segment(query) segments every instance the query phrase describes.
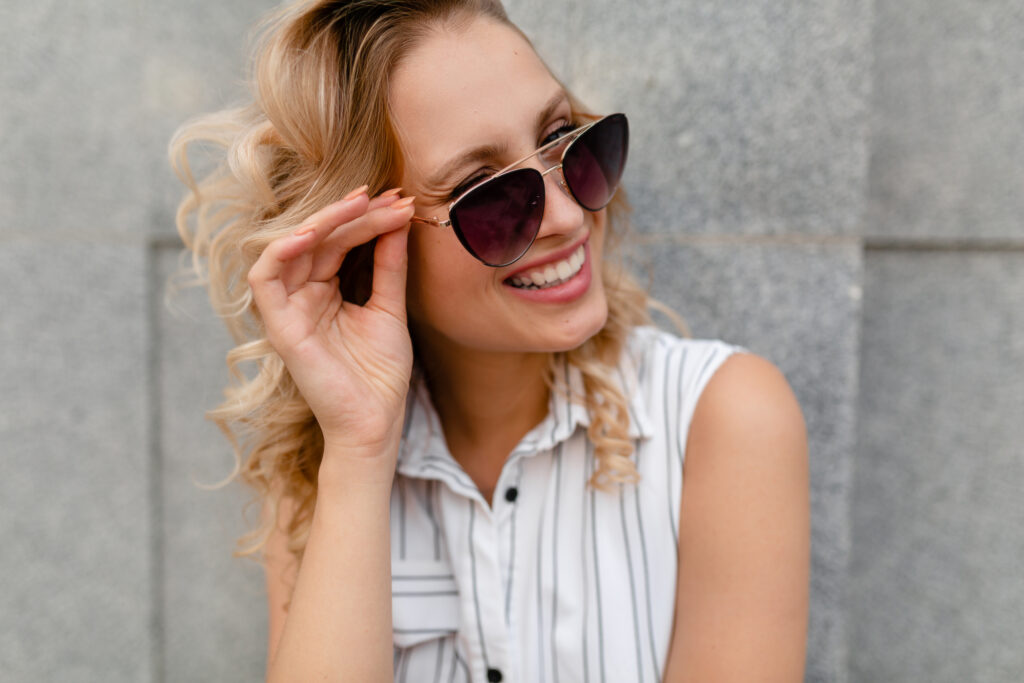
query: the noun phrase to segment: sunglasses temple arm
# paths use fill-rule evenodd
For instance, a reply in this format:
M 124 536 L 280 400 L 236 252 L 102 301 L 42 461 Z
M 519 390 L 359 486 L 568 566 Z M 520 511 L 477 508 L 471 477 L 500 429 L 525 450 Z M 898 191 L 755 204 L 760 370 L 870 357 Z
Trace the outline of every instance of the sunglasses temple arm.
M 413 216 L 410 220 L 410 222 L 428 224 L 446 228 L 451 226 L 451 221 L 448 219 L 444 220 L 440 220 L 436 218 L 432 218 L 430 219 Z

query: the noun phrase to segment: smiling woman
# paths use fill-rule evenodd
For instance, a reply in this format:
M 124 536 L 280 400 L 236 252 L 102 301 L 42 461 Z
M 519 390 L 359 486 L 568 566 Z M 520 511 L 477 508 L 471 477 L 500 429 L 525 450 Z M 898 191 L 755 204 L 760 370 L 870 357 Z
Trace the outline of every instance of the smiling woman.
M 240 552 L 263 554 L 269 610 L 268 679 L 381 681 L 712 680 L 798 680 L 803 667 L 809 552 L 806 449 L 802 417 L 786 381 L 770 363 L 724 341 L 681 339 L 648 326 L 647 297 L 623 269 L 614 249 L 627 225 L 622 176 L 628 154 L 628 118 L 590 113 L 550 72 L 496 0 L 340 0 L 293 2 L 267 18 L 255 55 L 254 101 L 244 108 L 207 115 L 182 127 L 172 142 L 172 159 L 191 191 L 179 208 L 178 229 L 238 343 L 228 364 L 254 363 L 255 373 L 238 372 L 224 404 L 210 413 L 235 444 L 241 478 L 256 489 L 266 514 Z M 199 141 L 221 147 L 224 163 L 199 183 L 190 174 L 186 148 Z

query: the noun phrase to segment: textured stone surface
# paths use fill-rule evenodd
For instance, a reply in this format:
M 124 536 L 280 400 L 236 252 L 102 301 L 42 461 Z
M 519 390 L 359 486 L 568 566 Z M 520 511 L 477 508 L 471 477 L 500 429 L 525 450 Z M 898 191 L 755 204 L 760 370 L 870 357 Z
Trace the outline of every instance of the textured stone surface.
M 168 305 L 159 306 L 160 441 L 163 512 L 160 529 L 163 539 L 163 607 L 165 615 L 165 675 L 167 681 L 262 681 L 266 654 L 266 602 L 263 571 L 253 560 L 232 557 L 236 538 L 249 529 L 242 511 L 251 494 L 237 482 L 215 490 L 202 488 L 227 479 L 236 464 L 227 441 L 213 423 L 204 420 L 203 413 L 219 404 L 228 376 L 224 356 L 232 344 L 221 321 L 212 314 L 204 289 L 186 288 L 170 296 Z M 162 283 L 177 267 L 177 250 L 161 250 L 157 275 Z M 248 514 L 249 523 L 258 519 L 259 507 L 253 507 Z
M 132 4 L 92 1 L 69 3 L 47 1 L 9 5 L 0 11 L 0 131 L 0 159 L 0 216 L 5 216 L 5 231 L 23 235 L 58 235 L 72 239 L 93 236 L 132 235 L 145 230 L 147 193 L 142 174 L 147 162 L 137 143 L 145 136 L 143 112 L 138 91 L 140 55 L 138 11 Z
M 820 237 L 1022 238 L 1024 10 L 1012 0 L 891 3 L 845 0 L 804 3 L 545 2 L 509 0 L 508 9 L 555 71 L 597 110 L 627 110 L 635 132 L 627 181 L 659 294 L 686 316 L 696 334 L 741 342 L 780 365 L 801 400 L 812 436 L 814 559 L 808 680 L 836 681 L 853 680 L 1015 681 L 1020 677 L 1024 608 L 1018 566 L 1022 548 L 1021 468 L 1022 254 L 869 252 L 862 372 L 857 372 L 860 252 L 854 242 L 818 241 Z M 223 438 L 200 414 L 219 400 L 227 340 L 196 290 L 178 300 L 193 317 L 171 314 L 146 297 L 168 272 L 174 255 L 164 251 L 155 270 L 142 242 L 173 233 L 173 212 L 182 191 L 166 164 L 165 148 L 173 130 L 188 117 L 233 103 L 242 92 L 245 33 L 274 0 L 169 3 L 43 2 L 0 4 L 0 280 L 5 296 L 0 312 L 0 501 L 0 671 L 11 680 L 256 680 L 262 676 L 266 626 L 261 572 L 253 564 L 229 557 L 247 495 L 238 488 L 206 493 L 191 482 L 220 480 L 232 463 Z M 852 551 L 846 517 L 858 378 L 862 392 Z M 838 605 L 847 553 L 854 573 L 845 613 Z M 808 242 L 762 240 L 777 233 L 796 233 Z
M 870 170 L 870 200 L 866 234 L 880 237 L 1007 238 L 1024 239 L 1024 138 L 1021 134 L 1024 110 L 1024 3 L 977 0 L 918 0 L 914 2 L 876 2 L 874 89 L 872 115 L 873 137 Z
M 627 178 L 637 206 L 637 226 L 650 232 L 774 234 L 784 232 L 849 235 L 859 228 L 865 190 L 868 79 L 870 66 L 870 10 L 866 0 L 784 5 L 764 1 L 743 4 L 701 3 L 540 3 L 529 0 L 509 0 L 508 15 L 522 27 L 548 63 L 594 110 L 626 110 L 633 126 L 631 163 Z M 168 31 L 195 51 L 149 54 L 146 63 L 146 87 L 177 114 L 163 117 L 159 126 L 167 135 L 182 118 L 225 102 L 225 97 L 210 97 L 210 83 L 229 83 L 241 73 L 237 44 L 256 8 L 248 7 L 195 32 L 195 13 L 181 14 L 188 22 L 168 16 Z M 178 197 L 176 187 L 161 199 L 160 225 L 172 225 L 170 208 Z M 221 40 L 202 41 L 213 30 Z
M 175 130 L 190 118 L 240 103 L 246 94 L 245 82 L 248 41 L 259 18 L 279 3 L 268 0 L 226 0 L 215 2 L 200 0 L 184 0 L 173 3 L 146 2 L 142 22 L 150 39 L 142 61 L 141 85 L 148 124 L 144 140 L 147 177 L 152 179 L 150 191 L 152 197 L 151 230 L 164 235 L 175 234 L 174 213 L 185 188 L 177 179 L 168 163 L 166 149 Z
M 821 2 L 783 3 L 764 0 L 749 2 L 627 2 L 598 0 L 573 3 L 569 25 L 545 24 L 541 31 L 571 42 L 567 81 L 597 111 L 625 110 L 631 119 L 631 157 L 626 181 L 637 209 L 637 226 L 644 231 L 683 234 L 855 234 L 860 227 L 866 188 L 871 9 L 868 0 L 826 0 Z
M 806 681 L 845 681 L 846 641 L 842 597 L 849 552 L 848 513 L 851 456 L 854 448 L 860 303 L 861 253 L 856 243 L 823 245 L 791 243 L 746 243 L 712 241 L 700 243 L 646 245 L 636 257 L 652 277 L 654 294 L 684 317 L 695 338 L 717 338 L 741 344 L 776 364 L 788 379 L 802 407 L 808 428 L 811 465 L 812 545 L 811 610 Z
M 571 56 L 578 46 L 575 38 L 569 29 L 573 11 L 572 2 L 554 3 L 545 0 L 503 0 L 503 4 L 509 17 L 526 35 L 532 42 L 538 53 L 556 77 L 564 81 L 570 74 Z
M 0 8 L 0 92 L 5 106 L 0 107 L 0 130 L 18 132 L 0 136 L 0 216 L 16 217 L 4 230 L 25 235 L 51 234 L 78 239 L 97 236 L 144 237 L 152 230 L 166 234 L 174 233 L 173 213 L 182 191 L 166 161 L 166 149 L 174 129 L 188 118 L 234 101 L 242 91 L 246 30 L 263 11 L 277 4 L 267 0 L 234 0 L 213 3 L 190 0 L 172 3 L 125 3 L 89 0 L 67 4 L 47 0 Z
M 0 242 L 0 290 L 5 294 L 0 320 L 0 467 L 0 546 L 0 677 L 8 681 L 82 681 L 143 682 L 152 680 L 151 580 L 150 471 L 147 388 L 145 252 L 142 248 L 83 244 L 37 244 L 7 240 Z
M 1020 559 L 1024 554 L 1024 427 L 1021 420 L 1024 405 L 1024 257 L 1023 253 L 869 253 L 866 260 L 859 441 L 853 492 L 852 560 L 849 603 L 851 671 L 855 681 L 1017 682 L 1024 668 L 1024 585 L 1021 581 Z

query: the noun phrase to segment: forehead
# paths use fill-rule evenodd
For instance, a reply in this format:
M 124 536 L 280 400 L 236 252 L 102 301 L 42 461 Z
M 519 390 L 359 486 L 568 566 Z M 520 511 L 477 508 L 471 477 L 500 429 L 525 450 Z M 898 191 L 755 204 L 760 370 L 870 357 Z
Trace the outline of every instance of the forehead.
M 560 87 L 529 44 L 515 30 L 489 19 L 475 19 L 464 28 L 435 30 L 408 54 L 392 75 L 390 83 L 390 104 L 405 158 L 407 177 L 424 178 L 453 157 L 470 147 L 507 141 L 516 146 L 526 135 L 534 136 L 533 126 L 538 113 Z

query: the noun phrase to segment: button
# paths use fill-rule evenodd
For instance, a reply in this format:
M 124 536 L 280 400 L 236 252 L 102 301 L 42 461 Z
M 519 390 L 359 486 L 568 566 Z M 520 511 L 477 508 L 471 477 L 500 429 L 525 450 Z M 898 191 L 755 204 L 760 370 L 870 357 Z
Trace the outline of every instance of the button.
M 516 487 L 510 487 L 506 489 L 505 496 L 506 501 L 510 502 L 514 502 L 517 498 L 518 492 Z
M 502 674 L 499 669 L 491 668 L 487 672 L 487 677 L 489 682 L 495 683 L 499 683 L 503 678 Z M 510 491 L 515 491 L 514 487 L 512 490 Z

